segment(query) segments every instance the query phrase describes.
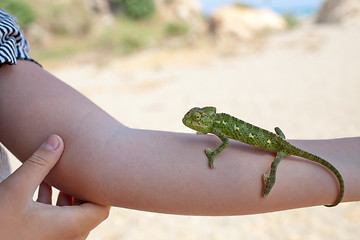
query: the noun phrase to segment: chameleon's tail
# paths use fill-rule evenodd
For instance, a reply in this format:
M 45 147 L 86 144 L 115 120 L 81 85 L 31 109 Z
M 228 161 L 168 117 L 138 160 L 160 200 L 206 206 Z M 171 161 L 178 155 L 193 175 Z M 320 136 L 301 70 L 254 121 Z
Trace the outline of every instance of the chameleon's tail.
M 295 155 L 300 157 L 305 158 L 318 163 L 322 165 L 331 171 L 336 177 L 339 183 L 340 188 L 340 192 L 337 200 L 334 204 L 328 205 L 324 205 L 328 207 L 333 207 L 339 204 L 341 201 L 344 195 L 344 181 L 339 171 L 329 162 L 313 154 L 302 150 L 294 146 L 292 146 L 292 150 L 293 150 L 291 155 Z

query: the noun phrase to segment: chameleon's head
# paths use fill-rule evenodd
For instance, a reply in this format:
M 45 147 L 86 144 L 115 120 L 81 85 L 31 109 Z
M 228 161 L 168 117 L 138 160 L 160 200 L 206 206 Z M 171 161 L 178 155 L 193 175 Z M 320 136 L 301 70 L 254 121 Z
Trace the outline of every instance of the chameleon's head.
M 199 132 L 204 133 L 210 133 L 213 125 L 214 118 L 216 114 L 216 108 L 214 107 L 206 107 L 202 108 L 196 107 L 188 111 L 185 115 L 182 121 L 184 125 Z

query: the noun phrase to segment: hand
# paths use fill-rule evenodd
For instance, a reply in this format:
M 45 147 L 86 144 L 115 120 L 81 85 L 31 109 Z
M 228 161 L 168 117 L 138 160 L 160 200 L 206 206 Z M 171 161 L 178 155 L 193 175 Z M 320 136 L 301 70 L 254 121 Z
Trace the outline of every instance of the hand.
M 59 159 L 64 149 L 64 144 L 60 136 L 52 135 L 47 140 L 27 161 L 5 180 L 0 185 L 0 239 L 4 240 L 9 239 L 34 239 L 38 240 L 45 239 L 86 239 L 91 230 L 107 218 L 110 208 L 86 202 L 79 205 L 73 206 L 73 198 L 60 192 L 59 196 L 57 206 L 51 206 L 51 187 L 45 183 L 40 184 L 38 202 L 34 202 L 32 198 L 37 187 L 43 180 Z

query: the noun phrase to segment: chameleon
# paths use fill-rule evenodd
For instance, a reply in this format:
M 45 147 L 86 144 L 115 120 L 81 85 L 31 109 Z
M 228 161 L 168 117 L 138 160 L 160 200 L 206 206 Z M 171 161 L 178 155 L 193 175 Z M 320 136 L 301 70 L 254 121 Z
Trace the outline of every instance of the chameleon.
M 221 139 L 222 143 L 218 148 L 213 151 L 209 148 L 205 149 L 205 153 L 208 158 L 210 168 L 214 168 L 215 160 L 215 156 L 224 150 L 230 143 L 229 138 L 235 140 L 263 149 L 276 152 L 276 156 L 271 165 L 270 174 L 263 174 L 263 179 L 264 185 L 263 196 L 264 198 L 269 194 L 275 183 L 276 179 L 276 171 L 281 159 L 287 156 L 293 155 L 301 157 L 323 165 L 335 175 L 339 183 L 340 189 L 339 195 L 335 203 L 330 205 L 324 205 L 328 207 L 334 207 L 340 203 L 344 194 L 344 183 L 343 178 L 339 171 L 329 162 L 313 154 L 303 150 L 291 144 L 285 140 L 285 136 L 279 127 L 275 127 L 275 133 L 269 131 L 251 124 L 225 113 L 217 113 L 215 107 L 210 107 L 195 107 L 189 110 L 182 119 L 184 125 L 200 133 L 206 134 L 210 133 L 216 135 Z

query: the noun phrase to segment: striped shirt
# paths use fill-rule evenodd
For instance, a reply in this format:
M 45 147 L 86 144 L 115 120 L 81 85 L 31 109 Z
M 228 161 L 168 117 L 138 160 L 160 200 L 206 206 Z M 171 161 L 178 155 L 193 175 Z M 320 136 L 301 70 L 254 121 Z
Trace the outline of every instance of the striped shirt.
M 17 63 L 17 59 L 29 60 L 34 61 L 29 55 L 29 49 L 30 51 L 29 45 L 25 37 L 23 32 L 17 23 L 16 19 L 8 13 L 2 9 L 0 9 L 0 66 L 3 64 L 15 65 Z

